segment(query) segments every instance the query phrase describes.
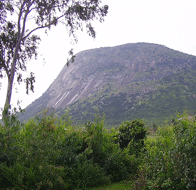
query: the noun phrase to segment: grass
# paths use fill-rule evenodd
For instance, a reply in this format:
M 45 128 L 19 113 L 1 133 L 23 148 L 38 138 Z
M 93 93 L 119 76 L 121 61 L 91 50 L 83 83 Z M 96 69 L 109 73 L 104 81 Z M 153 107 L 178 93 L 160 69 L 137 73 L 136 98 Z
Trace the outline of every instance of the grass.
M 134 186 L 133 182 L 129 181 L 124 181 L 117 183 L 113 183 L 109 185 L 101 187 L 89 189 L 92 190 L 132 190 Z

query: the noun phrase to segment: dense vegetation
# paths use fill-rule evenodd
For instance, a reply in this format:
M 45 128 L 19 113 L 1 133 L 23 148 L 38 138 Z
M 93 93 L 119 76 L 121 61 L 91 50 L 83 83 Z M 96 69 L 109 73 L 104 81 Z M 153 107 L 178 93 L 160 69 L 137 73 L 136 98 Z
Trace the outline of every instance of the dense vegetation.
M 135 82 L 130 84 L 130 89 L 138 88 L 136 93 L 130 94 L 122 92 L 117 95 L 107 95 L 107 91 L 110 91 L 112 85 L 108 85 L 105 89 L 102 96 L 98 96 L 96 100 L 97 95 L 89 97 L 85 100 L 76 102 L 69 106 L 70 112 L 74 120 L 78 124 L 83 122 L 86 120 L 92 120 L 94 117 L 93 113 L 96 113 L 97 109 L 101 114 L 105 112 L 106 118 L 106 124 L 109 126 L 119 125 L 123 121 L 128 119 L 132 120 L 136 118 L 142 118 L 146 125 L 151 125 L 154 123 L 161 125 L 164 125 L 165 119 L 169 120 L 173 118 L 178 113 L 182 114 L 185 109 L 190 113 L 188 114 L 193 114 L 195 110 L 196 104 L 195 98 L 196 90 L 196 85 L 195 71 L 189 68 L 174 74 L 164 77 L 159 80 L 155 81 L 145 81 Z M 143 88 L 150 89 L 143 92 Z
M 124 180 L 128 181 L 126 188 L 130 183 L 130 189 L 195 189 L 196 185 L 196 156 L 195 152 L 196 142 L 196 122 L 195 117 L 189 117 L 185 116 L 180 119 L 173 119 L 171 124 L 159 129 L 153 135 L 147 137 L 147 129 L 141 120 L 125 121 L 118 128 L 109 130 L 104 127 L 104 123 L 102 118 L 96 117 L 95 122 L 86 122 L 84 126 L 79 128 L 73 125 L 68 115 L 64 114 L 61 118 L 57 119 L 53 115 L 40 118 L 33 119 L 23 124 L 18 121 L 14 115 L 10 115 L 0 126 L 0 189 L 88 189 L 93 187 L 106 185 L 112 183 Z M 119 183 L 122 187 L 126 184 Z
M 91 187 L 129 179 L 131 175 L 135 175 L 141 162 L 141 155 L 144 150 L 144 142 L 147 132 L 142 122 L 138 120 L 124 123 L 117 129 L 108 130 L 104 129 L 104 124 L 102 120 L 97 118 L 95 122 L 87 122 L 83 128 L 72 127 L 69 117 L 64 116 L 60 119 L 56 119 L 52 116 L 45 116 L 20 124 L 13 115 L 5 120 L 3 125 L 0 126 L 0 187 L 15 189 L 79 189 L 77 188 L 85 189 Z
M 181 118 L 177 120 L 173 120 L 173 124 L 160 129 L 157 133 L 158 136 L 155 138 L 148 139 L 146 143 L 147 147 L 146 146 L 147 151 L 146 153 L 143 173 L 145 176 L 146 189 L 176 189 L 180 190 L 189 189 L 196 189 L 196 127 L 196 122 L 195 118 L 187 117 L 185 118 Z

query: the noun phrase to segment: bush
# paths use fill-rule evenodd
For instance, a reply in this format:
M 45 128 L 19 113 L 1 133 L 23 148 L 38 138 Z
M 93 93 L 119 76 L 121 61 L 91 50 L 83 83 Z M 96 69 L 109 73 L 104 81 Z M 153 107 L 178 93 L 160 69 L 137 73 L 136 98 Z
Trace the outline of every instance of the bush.
M 71 167 L 67 168 L 66 173 L 66 179 L 64 180 L 69 180 L 69 189 L 76 189 L 80 188 L 81 189 L 85 189 L 90 187 L 94 187 L 102 185 L 107 184 L 111 181 L 110 180 L 108 176 L 106 176 L 104 169 L 100 167 L 97 163 L 93 163 L 92 160 L 88 160 L 83 157 L 81 157 L 78 162 Z
M 132 175 L 136 174 L 139 164 L 138 153 L 137 157 L 131 151 L 132 144 L 129 142 L 127 147 L 120 148 L 118 140 L 115 136 L 119 134 L 118 130 L 114 129 L 110 131 L 105 129 L 103 120 L 97 117 L 95 122 L 87 122 L 83 128 L 73 128 L 67 115 L 65 121 L 55 119 L 53 115 L 30 120 L 26 123 L 22 124 L 11 114 L 5 122 L 4 126 L 0 125 L 0 188 L 23 189 L 79 189 L 86 189 L 90 187 L 98 186 L 127 179 Z M 139 121 L 130 124 L 138 129 L 131 135 L 135 146 L 137 142 L 143 142 L 137 140 L 141 137 L 137 133 L 142 126 Z M 137 152 L 141 150 L 137 144 Z M 127 122 L 126 130 L 130 126 Z M 128 135 L 125 131 L 124 136 Z
M 159 129 L 158 134 L 159 136 L 154 140 L 148 141 L 147 145 L 148 147 L 146 158 L 147 183 L 148 189 L 177 189 L 181 190 L 186 189 L 196 189 L 196 156 L 195 152 L 196 144 L 196 122 L 194 118 L 191 120 L 184 118 L 180 120 L 176 120 L 174 125 L 165 127 L 164 129 Z
M 143 149 L 144 147 L 144 141 L 146 137 L 147 133 L 147 129 L 145 128 L 144 127 L 144 123 L 139 120 L 135 120 L 131 121 L 126 121 L 122 123 L 118 130 L 119 130 L 119 135 L 118 135 L 120 147 L 122 149 L 128 148 L 129 152 L 130 155 L 134 154 L 138 156 Z
M 59 144 L 61 151 L 61 153 L 57 160 L 57 165 L 62 166 L 65 168 L 64 180 L 70 184 L 70 189 L 79 188 L 84 188 L 94 186 L 98 186 L 101 184 L 109 183 L 110 181 L 114 182 L 124 180 L 129 178 L 131 174 L 136 174 L 139 164 L 138 159 L 134 155 L 130 155 L 128 149 L 120 149 L 118 142 L 116 145 L 114 137 L 118 131 L 116 130 L 111 131 L 104 129 L 104 125 L 103 120 L 96 119 L 96 122 L 86 122 L 85 127 L 75 130 L 70 128 L 66 130 L 66 132 L 62 144 Z
M 17 160 L 17 156 L 19 153 L 18 139 L 20 135 L 20 129 L 22 126 L 22 125 L 17 119 L 16 115 L 7 110 L 5 110 L 4 109 L 3 114 L 2 124 L 0 124 L 0 187 L 9 187 L 13 185 L 13 182 L 9 180 L 9 179 L 4 170 L 4 168 L 13 167 Z
M 104 168 L 108 176 L 110 176 L 112 182 L 118 182 L 120 181 L 129 179 L 131 176 L 132 175 L 136 175 L 139 163 L 138 162 L 137 158 L 133 155 L 129 155 L 127 151 L 125 150 L 117 149 L 114 151 L 108 156 L 105 160 Z
M 9 181 L 10 185 L 16 189 L 64 189 L 66 186 L 63 181 L 62 178 L 64 167 L 57 167 L 54 165 L 56 157 L 59 153 L 59 151 L 56 147 L 54 135 L 55 126 L 54 123 L 55 119 L 51 116 L 52 117 L 45 117 L 38 121 L 32 120 L 20 127 L 20 130 L 13 132 L 14 136 L 18 138 L 15 140 L 11 147 L 17 147 L 17 153 L 16 158 L 12 165 L 9 165 L 8 162 L 1 164 L 1 170 L 5 179 Z

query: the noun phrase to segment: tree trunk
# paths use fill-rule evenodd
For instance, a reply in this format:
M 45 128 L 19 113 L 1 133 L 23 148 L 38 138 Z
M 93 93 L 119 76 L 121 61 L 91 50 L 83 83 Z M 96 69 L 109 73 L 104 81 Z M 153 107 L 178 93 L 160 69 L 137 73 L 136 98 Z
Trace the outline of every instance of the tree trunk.
M 13 61 L 12 62 L 10 72 L 8 75 L 8 83 L 7 92 L 6 99 L 4 107 L 4 111 L 5 110 L 7 110 L 7 112 L 10 107 L 11 99 L 13 84 L 15 74 L 16 66 L 17 59 L 18 55 L 18 51 L 20 44 L 20 42 L 18 42 L 16 47 L 14 51 Z
M 4 107 L 4 110 L 7 109 L 11 108 L 10 107 L 11 99 L 12 91 L 14 76 L 15 72 L 13 72 L 10 76 L 9 78 L 8 76 L 8 83 L 7 92 L 6 99 Z
M 18 20 L 18 28 L 17 41 L 16 46 L 14 50 L 13 60 L 12 60 L 10 72 L 8 74 L 8 85 L 6 99 L 4 107 L 5 108 L 3 109 L 8 111 L 10 107 L 12 91 L 13 83 L 16 70 L 16 65 L 18 58 L 18 54 L 19 48 L 21 44 L 22 38 L 24 34 L 26 21 L 27 16 L 29 12 L 29 6 L 25 13 L 22 28 L 22 32 L 21 29 L 21 23 L 22 14 L 24 10 L 23 9 L 25 5 L 28 1 L 24 1 L 21 6 L 19 15 Z

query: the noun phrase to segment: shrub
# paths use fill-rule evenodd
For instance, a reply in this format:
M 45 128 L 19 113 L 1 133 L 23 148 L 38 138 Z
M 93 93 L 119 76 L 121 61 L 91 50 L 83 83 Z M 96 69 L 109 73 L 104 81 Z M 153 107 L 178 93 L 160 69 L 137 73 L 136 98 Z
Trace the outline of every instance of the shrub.
M 69 189 L 76 189 L 80 188 L 81 189 L 85 189 L 91 187 L 99 186 L 102 185 L 107 184 L 111 181 L 110 180 L 108 176 L 106 176 L 104 169 L 100 167 L 97 163 L 93 163 L 93 161 L 87 159 L 82 156 L 79 158 L 78 162 L 71 167 L 67 168 L 66 173 L 66 179 L 64 180 L 68 180 L 70 187 L 69 185 Z
M 64 189 L 66 186 L 62 179 L 64 168 L 62 167 L 56 167 L 54 164 L 59 152 L 57 148 L 55 139 L 54 135 L 55 127 L 54 123 L 55 119 L 51 116 L 52 117 L 44 117 L 37 121 L 31 120 L 22 127 L 18 133 L 12 133 L 17 135 L 17 139 L 11 147 L 18 147 L 16 159 L 12 165 L 4 164 L 1 165 L 1 170 L 6 179 L 10 182 L 11 186 L 17 189 Z
M 22 125 L 17 119 L 16 115 L 7 110 L 5 110 L 4 109 L 3 114 L 2 124 L 0 124 L 0 187 L 9 187 L 13 185 L 13 182 L 9 180 L 9 179 L 4 170 L 4 168 L 12 167 L 16 162 L 17 160 L 17 156 L 19 152 L 18 139 L 20 133 L 20 129 L 22 126 Z
M 108 176 L 109 175 L 110 177 L 112 182 L 116 182 L 129 179 L 131 175 L 135 175 L 137 173 L 137 169 L 139 164 L 136 157 L 133 155 L 129 155 L 127 151 L 125 150 L 121 150 L 120 148 L 118 149 L 117 149 L 106 158 L 105 157 L 105 161 L 104 168 Z
M 189 120 L 185 118 L 180 120 L 176 120 L 175 124 L 171 126 L 168 126 L 163 129 L 159 129 L 158 137 L 154 140 L 147 143 L 148 149 L 146 157 L 146 163 L 147 179 L 148 189 L 196 189 L 196 161 L 195 163 L 196 157 L 195 151 L 196 145 L 196 123 L 195 119 Z
M 101 166 L 101 163 L 105 158 L 107 150 L 104 147 L 105 142 L 104 138 L 105 134 L 103 132 L 103 125 L 102 122 L 92 123 L 90 122 L 85 124 L 85 128 L 74 129 L 68 127 L 64 135 L 64 138 L 59 146 L 61 153 L 57 159 L 56 164 L 64 167 L 65 169 L 64 180 L 70 185 L 69 187 L 70 189 L 79 188 L 85 189 L 86 187 L 97 186 L 102 184 L 109 183 L 109 177 L 106 176 L 104 170 Z
M 130 155 L 131 145 L 130 141 L 125 148 L 120 148 L 119 143 L 120 142 L 114 143 L 119 139 L 114 137 L 118 134 L 119 131 L 114 129 L 111 131 L 104 129 L 104 123 L 102 119 L 96 118 L 95 122 L 87 122 L 83 128 L 73 128 L 68 116 L 66 121 L 56 120 L 53 115 L 30 120 L 22 126 L 12 114 L 5 122 L 4 126 L 0 124 L 0 187 L 6 188 L 23 189 L 82 189 L 86 189 L 90 187 L 99 186 L 111 182 L 129 179 L 130 175 L 136 174 L 139 164 L 139 160 L 132 151 Z M 136 145 L 136 142 L 143 142 L 137 140 L 141 137 L 137 133 L 140 125 L 143 127 L 140 122 L 133 122 L 132 125 L 137 127 L 137 131 L 132 135 L 133 145 Z M 124 132 L 124 136 L 131 135 L 125 132 Z M 140 151 L 139 145 L 137 145 L 138 151 Z M 127 122 L 127 127 L 129 130 L 129 125 Z
M 131 121 L 126 121 L 122 123 L 118 130 L 119 130 L 119 135 L 118 135 L 120 147 L 122 149 L 128 148 L 130 154 L 134 154 L 138 156 L 144 147 L 144 141 L 146 137 L 147 134 L 147 130 L 148 129 L 144 128 L 144 123 L 139 120 L 135 120 Z
M 56 163 L 60 166 L 63 166 L 65 170 L 64 180 L 70 185 L 70 189 L 79 188 L 85 188 L 98 185 L 116 181 L 124 180 L 129 178 L 131 174 L 136 174 L 139 164 L 139 159 L 134 155 L 130 155 L 128 149 L 121 149 L 118 143 L 116 144 L 113 136 L 117 133 L 117 130 L 112 129 L 112 132 L 108 130 L 104 129 L 104 125 L 103 120 L 98 120 L 98 119 L 93 122 L 87 122 L 84 128 L 77 129 L 72 129 L 70 128 L 66 130 L 62 144 L 59 144 L 59 148 L 61 151 Z

